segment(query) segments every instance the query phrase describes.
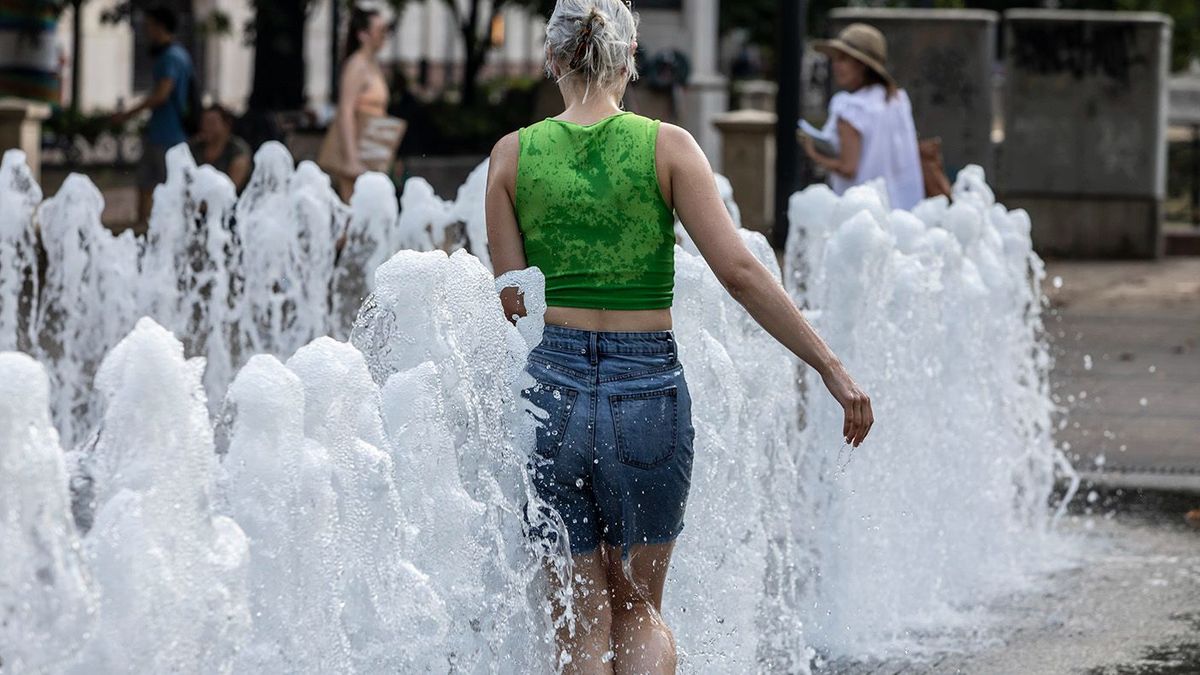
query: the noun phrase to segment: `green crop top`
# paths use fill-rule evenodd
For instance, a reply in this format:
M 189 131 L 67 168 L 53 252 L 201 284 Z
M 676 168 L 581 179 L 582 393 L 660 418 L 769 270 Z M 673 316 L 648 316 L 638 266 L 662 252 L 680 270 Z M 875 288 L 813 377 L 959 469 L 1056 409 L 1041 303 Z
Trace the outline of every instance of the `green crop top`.
M 674 266 L 674 215 L 661 194 L 655 163 L 655 148 L 660 122 L 624 112 L 587 126 L 550 119 L 519 130 L 520 151 L 516 185 L 515 208 L 528 265 L 540 268 L 546 277 L 546 299 L 549 306 L 619 310 L 670 309 L 673 298 Z

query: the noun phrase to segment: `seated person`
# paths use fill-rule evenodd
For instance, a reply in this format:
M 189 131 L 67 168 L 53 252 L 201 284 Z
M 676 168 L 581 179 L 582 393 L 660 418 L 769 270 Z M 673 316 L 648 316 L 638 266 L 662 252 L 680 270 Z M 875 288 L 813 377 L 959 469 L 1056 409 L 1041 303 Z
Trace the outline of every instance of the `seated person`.
M 189 146 L 197 165 L 210 165 L 229 176 L 239 194 L 250 177 L 251 163 L 251 149 L 245 141 L 232 133 L 234 116 L 224 107 L 214 104 L 205 109 L 202 116 L 199 133 L 194 137 Z

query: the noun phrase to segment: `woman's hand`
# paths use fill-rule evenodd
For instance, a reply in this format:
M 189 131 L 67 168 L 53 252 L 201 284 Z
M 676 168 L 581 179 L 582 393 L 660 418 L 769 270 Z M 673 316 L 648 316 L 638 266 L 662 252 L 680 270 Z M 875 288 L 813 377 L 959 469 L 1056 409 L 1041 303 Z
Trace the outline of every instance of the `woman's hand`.
M 808 157 L 813 161 L 817 163 L 821 163 L 822 158 L 815 148 L 815 144 L 813 140 L 810 136 L 804 135 L 802 141 L 803 147 Z
M 802 144 L 806 154 L 812 162 L 828 171 L 840 172 L 841 157 L 830 157 L 822 154 L 816 149 L 814 139 L 806 135 L 803 138 Z
M 857 448 L 866 437 L 874 421 L 873 412 L 869 397 L 854 381 L 845 369 L 839 364 L 823 375 L 824 384 L 835 399 L 844 409 L 843 435 L 846 442 Z

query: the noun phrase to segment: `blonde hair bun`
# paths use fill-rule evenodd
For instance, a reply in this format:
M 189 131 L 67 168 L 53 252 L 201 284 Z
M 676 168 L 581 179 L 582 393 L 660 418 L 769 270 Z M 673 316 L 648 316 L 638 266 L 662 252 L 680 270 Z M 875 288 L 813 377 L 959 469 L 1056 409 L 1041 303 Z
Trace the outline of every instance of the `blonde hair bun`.
M 588 91 L 593 85 L 608 89 L 637 78 L 636 65 L 632 48 L 636 40 L 637 19 L 628 6 L 620 0 L 558 0 L 546 27 L 547 77 L 556 77 L 559 82 L 576 77 L 582 78 Z

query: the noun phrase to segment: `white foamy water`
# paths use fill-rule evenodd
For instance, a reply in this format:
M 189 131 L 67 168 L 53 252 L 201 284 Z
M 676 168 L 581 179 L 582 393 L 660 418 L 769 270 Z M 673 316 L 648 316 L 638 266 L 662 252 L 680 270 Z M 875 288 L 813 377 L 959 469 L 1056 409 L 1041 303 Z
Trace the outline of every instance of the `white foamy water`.
M 8 352 L 0 354 L 0 455 L 0 559 L 0 660 L 9 672 L 44 672 L 63 668 L 69 662 L 91 628 L 95 602 L 91 581 L 80 551 L 79 536 L 72 520 L 64 459 L 49 413 L 49 381 L 42 367 L 27 355 Z
M 794 444 L 800 407 L 793 357 L 756 325 L 725 291 L 700 257 L 676 250 L 675 328 L 693 402 L 693 422 L 696 430 L 694 467 L 685 528 L 676 552 L 666 592 L 664 614 L 676 633 L 684 668 L 693 672 L 746 672 L 760 667 L 779 672 L 806 672 L 808 659 L 802 625 L 802 588 L 809 569 L 807 545 L 791 536 L 791 521 L 806 496 L 798 468 L 801 456 Z M 768 267 L 778 270 L 772 250 L 762 235 L 742 231 L 743 239 Z
M 240 240 L 240 282 L 236 341 L 239 354 L 290 354 L 316 336 L 328 333 L 330 320 L 328 304 L 330 275 L 335 257 L 335 243 L 346 215 L 326 176 L 311 162 L 303 162 L 294 170 L 292 157 L 281 143 L 267 142 L 255 154 L 255 172 L 244 193 L 237 202 L 235 220 Z
M 792 197 L 788 257 L 793 293 L 809 308 L 819 331 L 871 395 L 877 422 L 867 443 L 856 451 L 843 472 L 838 466 L 842 412 L 825 396 L 810 396 L 805 404 L 808 423 L 798 442 L 808 452 L 809 520 L 816 566 L 808 628 L 814 643 L 835 654 L 860 654 L 935 647 L 929 637 L 993 594 L 1022 585 L 1027 574 L 1045 563 L 1048 495 L 1056 472 L 1074 473 L 1051 439 L 1052 406 L 1047 388 L 1048 354 L 1040 332 L 1042 262 L 1031 252 L 1028 215 L 997 206 L 977 166 L 959 174 L 952 207 L 943 199 L 923 202 L 913 214 L 886 210 L 886 197 L 872 186 L 853 188 L 841 200 L 821 185 Z M 819 378 L 806 374 L 807 391 L 821 392 Z
M 15 669 L 78 672 L 553 672 L 554 654 L 545 575 L 565 573 L 525 542 L 522 513 L 533 496 L 524 469 L 533 436 L 520 392 L 527 353 L 540 340 L 545 287 L 534 269 L 499 281 L 521 287 L 532 314 L 514 326 L 504 319 L 487 261 L 482 203 L 486 164 L 447 203 L 419 179 L 406 184 L 398 211 L 396 189 L 380 174 L 362 176 L 349 207 L 338 202 L 325 176 L 309 162 L 295 168 L 281 145 L 262 147 L 250 185 L 239 199 L 226 178 L 173 149 L 147 237 L 113 237 L 99 224 L 100 196 L 84 177 L 74 177 L 46 203 L 10 152 L 0 173 L 0 347 L 24 349 L 36 357 L 0 354 L 0 534 L 0 662 Z M 794 196 L 785 280 L 834 348 L 873 396 L 879 420 L 871 438 L 839 473 L 840 417 L 822 387 L 732 301 L 686 240 L 677 251 L 676 330 L 694 401 L 696 460 L 688 512 L 667 589 L 664 613 L 674 627 L 685 672 L 807 672 L 814 647 L 831 656 L 912 648 L 922 634 L 959 622 L 986 594 L 1017 588 L 1050 549 L 1048 498 L 1054 472 L 1070 472 L 1050 439 L 1049 360 L 1040 337 L 1040 262 L 1030 250 L 1028 217 L 995 205 L 980 172 L 960 176 L 954 203 L 926 201 L 911 214 L 888 211 L 878 192 L 864 187 L 840 199 L 822 187 Z M 49 254 L 42 293 L 31 293 L 29 265 L 35 206 Z M 761 235 L 741 233 L 760 260 L 777 270 L 774 254 Z
M 181 671 L 226 672 L 251 627 L 247 586 L 248 541 L 237 523 L 215 511 L 214 496 L 218 464 L 201 380 L 204 361 L 184 358 L 182 345 L 167 331 L 149 319 L 142 319 L 104 360 L 95 379 L 102 398 L 103 415 L 94 438 L 75 460 L 84 486 L 77 491 L 78 509 L 86 511 L 90 526 L 83 539 L 85 560 L 96 587 L 99 603 L 90 634 L 70 672 L 164 672 Z
M 26 164 L 24 152 L 18 150 L 9 150 L 4 153 L 0 169 L 0 298 L 5 298 L 0 307 L 0 350 L 16 350 L 32 352 L 36 341 L 34 322 L 38 292 L 39 274 L 35 233 L 30 225 L 34 213 L 42 198 L 42 193 Z

